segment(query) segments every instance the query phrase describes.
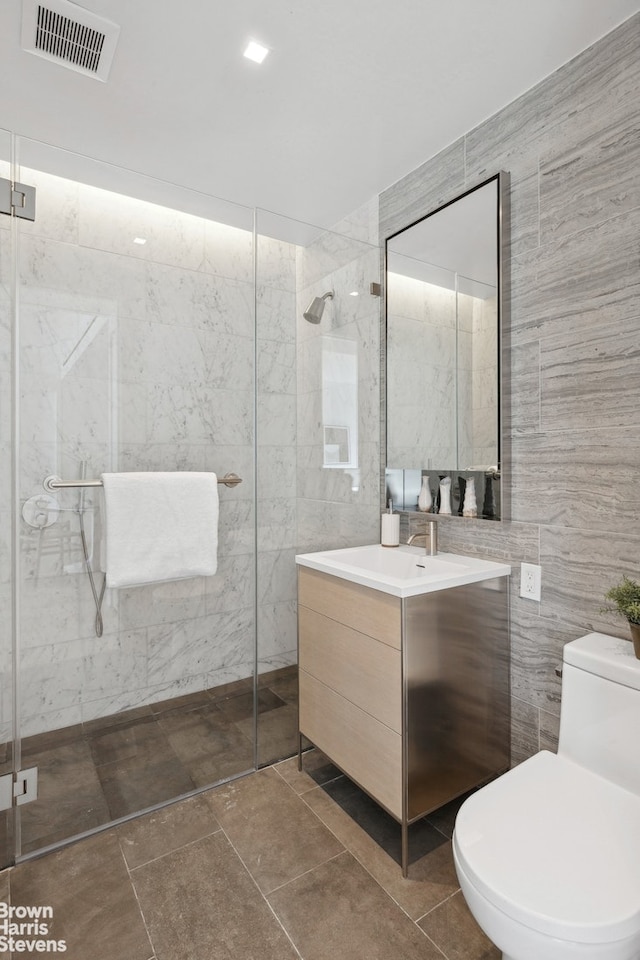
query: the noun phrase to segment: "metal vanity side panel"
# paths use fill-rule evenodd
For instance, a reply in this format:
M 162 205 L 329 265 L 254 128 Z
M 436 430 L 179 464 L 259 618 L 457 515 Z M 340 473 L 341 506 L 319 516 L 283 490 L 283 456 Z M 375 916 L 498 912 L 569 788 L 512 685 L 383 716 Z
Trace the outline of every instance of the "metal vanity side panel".
M 405 749 L 408 821 L 411 821 L 507 769 L 510 761 L 510 726 L 508 577 L 493 579 L 409 598 L 403 601 L 404 615 L 403 658 L 406 735 Z

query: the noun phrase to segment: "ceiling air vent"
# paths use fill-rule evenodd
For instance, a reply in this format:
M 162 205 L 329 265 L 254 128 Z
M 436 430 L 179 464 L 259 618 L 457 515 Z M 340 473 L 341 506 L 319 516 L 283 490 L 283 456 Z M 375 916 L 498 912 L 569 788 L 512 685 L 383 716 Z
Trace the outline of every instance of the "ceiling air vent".
M 23 0 L 22 39 L 23 49 L 73 70 L 103 81 L 107 80 L 120 30 L 118 25 L 98 16 L 67 0 Z

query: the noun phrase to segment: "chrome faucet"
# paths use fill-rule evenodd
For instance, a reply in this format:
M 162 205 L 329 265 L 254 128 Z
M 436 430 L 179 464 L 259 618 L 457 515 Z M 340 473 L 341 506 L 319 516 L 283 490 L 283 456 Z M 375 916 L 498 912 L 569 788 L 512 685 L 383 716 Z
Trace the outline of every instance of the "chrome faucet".
M 407 541 L 407 545 L 412 545 L 417 539 L 424 539 L 425 543 L 425 550 L 428 555 L 435 556 L 438 551 L 437 522 L 432 520 L 433 521 L 429 521 L 429 530 L 424 532 L 416 533 L 412 534 Z

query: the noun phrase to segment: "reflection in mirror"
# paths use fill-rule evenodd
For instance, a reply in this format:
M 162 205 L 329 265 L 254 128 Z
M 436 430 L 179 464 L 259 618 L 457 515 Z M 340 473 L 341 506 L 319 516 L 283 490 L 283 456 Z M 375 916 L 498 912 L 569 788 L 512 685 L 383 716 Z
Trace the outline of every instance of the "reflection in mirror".
M 389 238 L 386 245 L 387 367 L 387 454 L 388 484 L 395 503 L 407 509 L 416 509 L 419 493 L 423 489 L 421 506 L 424 510 L 424 475 L 437 505 L 440 481 L 444 476 L 452 476 L 452 512 L 462 514 L 465 481 L 473 478 L 477 499 L 477 515 L 496 520 L 500 514 L 500 362 L 502 211 L 502 194 L 506 187 L 506 174 L 498 174 Z
M 360 482 L 358 462 L 358 366 L 357 345 L 354 340 L 324 334 L 322 338 L 322 405 L 324 446 L 323 467 L 328 468 L 340 468 L 351 476 L 352 491 L 357 492 Z

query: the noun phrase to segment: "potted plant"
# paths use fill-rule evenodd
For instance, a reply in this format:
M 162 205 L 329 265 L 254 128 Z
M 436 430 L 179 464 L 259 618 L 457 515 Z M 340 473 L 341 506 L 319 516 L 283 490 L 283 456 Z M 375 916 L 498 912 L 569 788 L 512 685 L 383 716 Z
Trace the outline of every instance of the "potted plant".
M 623 574 L 622 580 L 605 594 L 605 599 L 612 602 L 601 610 L 603 612 L 613 612 L 628 620 L 636 658 L 640 659 L 640 583 Z

